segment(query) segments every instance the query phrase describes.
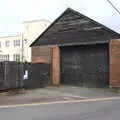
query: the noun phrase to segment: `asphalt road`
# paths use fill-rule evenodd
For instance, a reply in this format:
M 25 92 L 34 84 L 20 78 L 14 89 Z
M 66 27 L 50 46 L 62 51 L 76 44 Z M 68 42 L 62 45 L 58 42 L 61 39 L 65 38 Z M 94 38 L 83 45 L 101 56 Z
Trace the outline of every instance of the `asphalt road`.
M 3 120 L 119 120 L 120 118 L 120 99 L 116 99 L 118 100 L 99 101 L 84 102 L 74 103 L 66 103 L 54 104 L 35 106 L 31 106 L 27 107 L 27 106 L 22 107 L 8 108 L 0 108 L 0 119 Z

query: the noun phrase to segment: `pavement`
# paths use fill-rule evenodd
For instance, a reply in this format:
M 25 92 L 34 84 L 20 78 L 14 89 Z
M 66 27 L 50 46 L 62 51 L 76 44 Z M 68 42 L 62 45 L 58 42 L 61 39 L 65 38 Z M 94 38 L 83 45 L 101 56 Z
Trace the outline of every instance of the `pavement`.
M 25 90 L 27 91 L 23 94 L 18 94 L 10 96 L 0 96 L 0 106 L 8 105 L 25 104 L 37 103 L 40 102 L 40 103 L 60 101 L 69 101 L 80 100 L 87 99 L 100 98 L 104 98 L 119 97 L 120 95 L 120 93 L 114 93 L 107 90 L 101 89 L 85 88 L 69 86 L 62 86 L 56 87 L 50 86 L 48 87 L 39 89 L 29 90 Z
M 22 106 L 10 107 L 10 106 L 6 108 L 0 108 L 0 118 L 3 120 L 119 120 L 120 118 L 120 98 L 118 99 L 108 99 L 108 100 L 104 98 L 104 101 L 103 99 L 95 100 L 95 98 L 92 102 L 92 100 L 88 100 L 84 101 L 83 100 L 76 102 L 74 102 L 74 100 L 71 102 L 67 102 L 63 103 L 63 102 L 47 104 L 32 105 L 32 104 Z
M 90 98 L 103 97 L 107 97 L 120 96 L 120 93 L 110 91 L 110 89 L 108 88 L 91 88 L 79 87 L 71 86 L 67 85 L 69 86 L 65 85 L 66 86 L 63 85 L 62 87 L 62 85 L 58 87 L 51 87 L 53 86 L 46 87 L 50 90 L 51 90 L 62 93 L 65 93 L 78 96 L 86 98 Z

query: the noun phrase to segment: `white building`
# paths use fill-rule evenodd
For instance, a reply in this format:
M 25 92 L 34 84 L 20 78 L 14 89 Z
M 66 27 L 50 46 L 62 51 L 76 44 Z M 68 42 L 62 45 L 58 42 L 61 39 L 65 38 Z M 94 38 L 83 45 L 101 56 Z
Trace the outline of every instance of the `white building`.
M 0 37 L 0 61 L 22 61 L 22 60 L 24 61 L 31 62 L 32 57 L 31 52 L 31 48 L 29 46 L 46 28 L 50 25 L 50 22 L 46 20 L 33 20 L 35 21 L 30 21 L 22 23 L 21 28 L 20 35 L 14 36 L 10 36 Z

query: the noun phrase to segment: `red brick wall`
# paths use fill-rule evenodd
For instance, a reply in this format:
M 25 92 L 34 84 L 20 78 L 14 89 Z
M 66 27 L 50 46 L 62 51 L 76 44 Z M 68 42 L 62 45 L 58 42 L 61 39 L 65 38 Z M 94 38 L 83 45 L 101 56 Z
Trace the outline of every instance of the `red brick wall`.
M 53 47 L 52 50 L 52 81 L 54 85 L 59 85 L 60 83 L 60 52 L 59 47 Z
M 51 63 L 51 47 L 49 46 L 34 46 L 36 47 L 32 47 L 32 62 L 40 62 Z
M 32 47 L 32 62 L 43 63 L 43 62 L 48 63 L 52 63 L 52 84 L 57 85 L 61 84 L 60 83 L 60 52 L 59 47 L 55 46 L 44 46 L 42 47 L 38 46 L 34 46 L 36 47 Z
M 110 87 L 120 87 L 120 39 L 118 40 L 112 40 L 109 44 L 109 48 L 110 62 L 110 69 L 109 74 L 110 76 L 109 77 L 110 83 Z

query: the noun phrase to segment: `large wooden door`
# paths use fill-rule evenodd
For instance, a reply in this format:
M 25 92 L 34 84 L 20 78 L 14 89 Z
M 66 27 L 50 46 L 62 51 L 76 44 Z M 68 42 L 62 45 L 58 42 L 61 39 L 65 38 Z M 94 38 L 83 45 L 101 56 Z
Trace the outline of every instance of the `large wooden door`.
M 108 86 L 108 46 L 106 45 L 91 45 L 87 46 L 79 46 L 69 47 L 61 47 L 61 82 L 62 84 L 75 85 L 89 87 L 103 87 Z

